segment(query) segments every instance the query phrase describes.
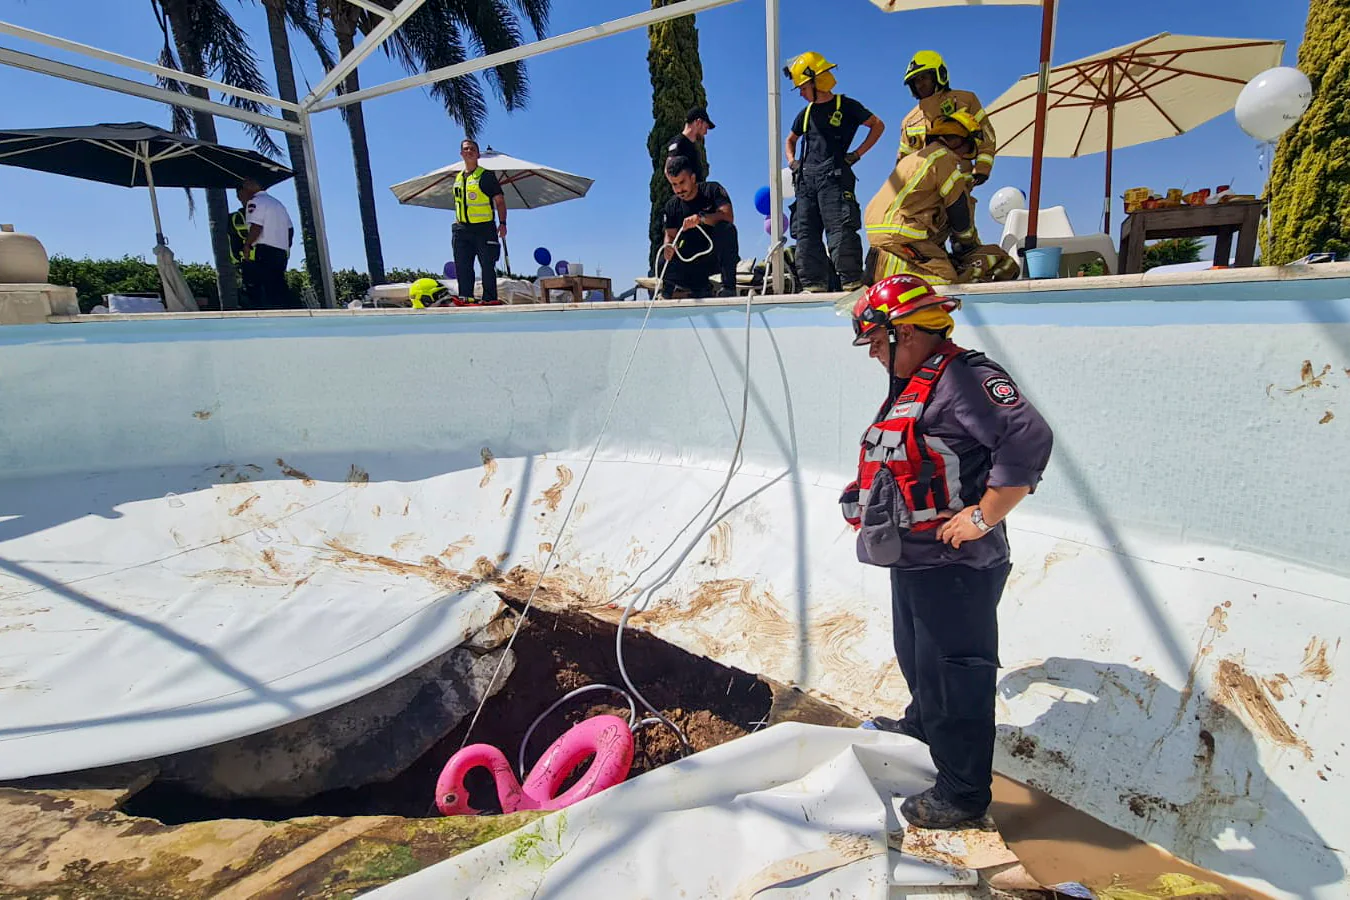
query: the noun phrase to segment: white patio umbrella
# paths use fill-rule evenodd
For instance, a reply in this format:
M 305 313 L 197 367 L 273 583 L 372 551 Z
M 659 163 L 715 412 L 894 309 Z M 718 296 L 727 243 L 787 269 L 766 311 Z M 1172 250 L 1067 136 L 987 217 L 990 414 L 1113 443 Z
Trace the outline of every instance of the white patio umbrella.
M 593 183 L 592 179 L 506 155 L 488 148 L 480 157 L 480 166 L 495 173 L 503 189 L 508 209 L 530 209 L 584 197 Z M 453 190 L 455 178 L 464 169 L 464 162 L 459 162 L 396 184 L 390 188 L 401 204 L 443 209 L 455 209 Z
M 1035 143 L 1039 75 L 1026 75 L 985 108 L 1001 141 L 997 151 L 1000 156 L 1033 156 L 1033 195 L 1039 195 L 1040 156 L 1074 157 L 1103 152 L 1107 153 L 1104 201 L 1104 230 L 1110 231 L 1112 159 L 1114 149 L 1177 136 L 1233 109 L 1244 84 L 1261 72 L 1280 64 L 1284 41 L 1160 34 L 1049 69 L 1045 103 L 1043 152 L 1038 155 Z
M 955 6 L 1026 5 L 1031 6 L 1041 6 L 1043 0 L 872 0 L 873 4 L 888 12 Z

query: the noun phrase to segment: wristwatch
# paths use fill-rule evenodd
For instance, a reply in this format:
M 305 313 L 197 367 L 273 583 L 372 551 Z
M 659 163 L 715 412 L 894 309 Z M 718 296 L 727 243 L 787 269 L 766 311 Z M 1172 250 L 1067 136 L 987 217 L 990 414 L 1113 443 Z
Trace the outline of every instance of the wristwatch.
M 982 533 L 987 533 L 992 527 L 985 522 L 982 511 L 977 505 L 972 514 L 971 521 Z

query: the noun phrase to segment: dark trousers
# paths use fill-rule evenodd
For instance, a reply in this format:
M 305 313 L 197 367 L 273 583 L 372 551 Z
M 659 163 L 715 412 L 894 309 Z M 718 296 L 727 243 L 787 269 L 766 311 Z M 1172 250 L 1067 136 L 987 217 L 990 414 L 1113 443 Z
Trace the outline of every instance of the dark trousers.
M 720 273 L 724 289 L 736 290 L 736 269 L 739 262 L 738 233 L 733 223 L 720 222 L 710 227 L 704 226 L 711 233 L 712 251 L 688 263 L 675 256 L 665 266 L 661 292 L 666 296 L 676 288 L 688 290 L 694 297 L 708 296 L 711 287 L 708 280 L 714 273 Z M 700 231 L 695 229 L 682 233 L 677 240 L 677 251 L 687 258 L 708 249 L 708 238 Z M 658 274 L 661 270 L 662 260 L 658 260 Z
M 796 269 L 803 284 L 823 288 L 838 289 L 841 285 L 862 281 L 863 255 L 860 233 L 861 210 L 854 192 L 857 181 L 850 168 L 800 169 L 794 184 L 796 199 L 792 205 L 790 234 L 796 242 Z M 831 263 L 838 282 L 831 281 Z M 828 243 L 828 256 L 822 234 Z
M 303 303 L 289 291 L 285 278 L 289 254 L 287 250 L 260 244 L 254 247 L 255 258 L 241 264 L 241 278 L 245 300 L 240 307 L 248 309 L 274 309 L 303 308 Z
M 457 223 L 452 227 L 452 248 L 458 284 L 458 297 L 474 298 L 475 271 L 474 266 L 476 261 L 480 270 L 483 287 L 483 303 L 495 303 L 498 297 L 495 267 L 501 247 L 494 223 L 463 224 Z
M 894 644 L 898 662 L 913 698 L 903 717 L 904 728 L 927 743 L 937 772 L 936 788 L 945 799 L 982 810 L 991 802 L 992 764 L 995 735 L 995 696 L 998 661 L 997 605 L 1011 567 L 1006 563 L 986 570 L 954 565 L 915 571 L 891 569 Z

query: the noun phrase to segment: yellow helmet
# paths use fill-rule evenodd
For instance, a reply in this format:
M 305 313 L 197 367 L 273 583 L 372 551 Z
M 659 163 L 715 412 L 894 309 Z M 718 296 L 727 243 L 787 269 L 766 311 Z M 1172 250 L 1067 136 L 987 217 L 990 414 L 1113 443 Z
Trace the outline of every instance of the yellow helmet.
M 982 138 L 982 129 L 974 116 L 962 108 L 949 115 L 940 116 L 927 128 L 927 137 L 931 139 L 946 136 L 952 136 L 969 139 L 965 149 L 959 155 L 972 160 L 977 153 L 976 142 Z
M 409 298 L 413 307 L 418 309 L 425 308 L 449 297 L 449 291 L 438 281 L 432 278 L 420 278 L 412 283 L 409 288 Z
M 918 95 L 913 86 L 912 82 L 915 77 L 924 72 L 932 72 L 939 88 L 946 89 L 950 87 L 948 70 L 944 59 L 939 53 L 929 50 L 925 50 L 915 53 L 907 69 L 904 80 L 905 84 L 909 86 L 917 100 Z
M 819 90 L 829 91 L 838 84 L 834 75 L 826 74 L 837 66 L 815 51 L 808 51 L 798 56 L 783 69 L 784 74 L 792 83 L 793 87 L 798 89 L 811 82 Z

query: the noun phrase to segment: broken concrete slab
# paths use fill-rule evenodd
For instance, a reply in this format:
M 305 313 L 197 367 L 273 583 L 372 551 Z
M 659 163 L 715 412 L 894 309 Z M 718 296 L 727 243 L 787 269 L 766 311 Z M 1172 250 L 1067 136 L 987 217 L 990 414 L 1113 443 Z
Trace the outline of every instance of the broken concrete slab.
M 506 649 L 481 653 L 484 639 L 475 635 L 475 648 L 457 647 L 377 691 L 320 714 L 250 736 L 158 759 L 162 778 L 202 795 L 219 799 L 260 798 L 295 801 L 337 788 L 352 788 L 389 780 L 403 771 L 477 708 Z M 508 655 L 492 692 L 500 689 L 514 668 L 514 655 Z

